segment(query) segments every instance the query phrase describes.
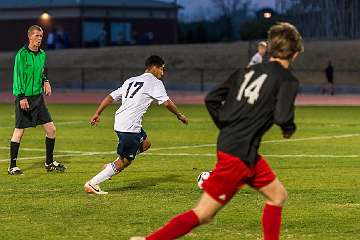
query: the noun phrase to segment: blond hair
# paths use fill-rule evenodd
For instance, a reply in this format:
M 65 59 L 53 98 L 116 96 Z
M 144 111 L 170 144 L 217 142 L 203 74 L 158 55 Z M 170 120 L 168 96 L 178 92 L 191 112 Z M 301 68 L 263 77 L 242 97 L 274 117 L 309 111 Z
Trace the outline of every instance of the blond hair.
M 40 26 L 36 25 L 33 25 L 29 27 L 27 32 L 29 36 L 34 30 L 37 30 L 43 32 L 43 30 Z
M 268 51 L 271 57 L 287 60 L 289 60 L 293 57 L 295 53 L 304 51 L 304 47 L 302 38 L 296 27 L 289 23 L 284 22 L 280 22 L 272 26 L 268 32 Z

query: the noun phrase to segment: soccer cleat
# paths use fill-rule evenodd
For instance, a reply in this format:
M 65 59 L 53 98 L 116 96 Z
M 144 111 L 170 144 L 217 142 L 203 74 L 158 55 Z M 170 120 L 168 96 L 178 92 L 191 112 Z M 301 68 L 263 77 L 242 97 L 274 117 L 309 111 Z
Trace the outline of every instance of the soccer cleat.
M 8 174 L 11 175 L 22 175 L 24 174 L 22 170 L 18 167 L 14 167 L 12 168 L 8 168 Z
M 146 238 L 144 237 L 131 237 L 130 240 L 146 240 Z
M 100 195 L 104 195 L 108 194 L 108 192 L 102 191 L 99 186 L 99 185 L 92 186 L 90 183 L 91 182 L 86 182 L 84 186 L 85 193 L 86 192 L 92 194 Z
M 60 172 L 64 172 L 66 168 L 64 165 L 56 161 L 53 161 L 53 162 L 49 164 L 45 163 L 45 168 L 48 172 L 55 171 L 53 170 Z

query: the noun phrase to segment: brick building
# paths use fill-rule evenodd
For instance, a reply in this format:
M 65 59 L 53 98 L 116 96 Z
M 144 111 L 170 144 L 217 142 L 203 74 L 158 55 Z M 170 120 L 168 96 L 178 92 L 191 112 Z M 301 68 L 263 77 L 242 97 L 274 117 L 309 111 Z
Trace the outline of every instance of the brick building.
M 51 31 L 56 37 L 60 36 L 62 47 L 71 47 L 75 48 L 84 47 L 92 47 L 100 45 L 151 44 L 169 44 L 177 42 L 177 14 L 179 7 L 175 2 L 166 2 L 151 0 L 38 0 L 34 1 L 24 0 L 2 0 L 0 3 L 0 30 L 4 35 L 0 47 L 0 51 L 9 50 L 17 50 L 26 40 L 26 31 L 28 27 L 33 24 L 38 24 L 43 27 L 46 35 L 44 41 L 44 45 L 46 45 L 47 36 Z

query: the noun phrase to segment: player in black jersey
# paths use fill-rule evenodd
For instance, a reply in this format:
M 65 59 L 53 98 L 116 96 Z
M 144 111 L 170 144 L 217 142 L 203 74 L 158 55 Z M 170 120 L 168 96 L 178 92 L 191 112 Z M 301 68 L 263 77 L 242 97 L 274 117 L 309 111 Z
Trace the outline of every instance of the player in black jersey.
M 280 23 L 271 27 L 268 33 L 268 41 L 270 58 L 269 62 L 252 66 L 244 76 L 238 71 L 231 75 L 229 79 L 207 95 L 205 102 L 208 110 L 216 125 L 220 130 L 217 147 L 217 155 L 218 161 L 208 180 L 204 181 L 203 186 L 204 192 L 199 202 L 195 208 L 173 218 L 169 223 L 147 237 L 135 237 L 131 240 L 168 240 L 180 237 L 189 232 L 198 225 L 210 222 L 221 208 L 229 201 L 245 183 L 265 196 L 266 200 L 262 220 L 264 240 L 278 240 L 280 235 L 282 208 L 287 198 L 287 193 L 283 185 L 278 179 L 262 156 L 258 152 L 262 136 L 271 128 L 274 123 L 280 127 L 284 138 L 290 138 L 297 128 L 294 122 L 294 103 L 298 88 L 298 81 L 288 69 L 291 64 L 303 50 L 303 44 L 301 36 L 295 27 L 288 23 Z

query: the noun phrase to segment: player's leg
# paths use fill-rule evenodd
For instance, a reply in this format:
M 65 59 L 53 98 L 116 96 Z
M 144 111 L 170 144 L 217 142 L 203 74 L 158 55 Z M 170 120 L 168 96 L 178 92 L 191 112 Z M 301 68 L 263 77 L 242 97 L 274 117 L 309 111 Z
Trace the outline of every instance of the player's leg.
M 146 240 L 152 240 L 165 239 L 169 240 L 178 238 L 186 234 L 199 225 L 209 223 L 214 218 L 217 213 L 236 193 L 239 189 L 239 186 L 243 185 L 243 179 L 247 178 L 250 172 L 249 169 L 239 158 L 222 152 L 218 152 L 218 163 L 208 179 L 203 184 L 204 192 L 199 202 L 195 208 L 189 211 L 183 213 L 175 217 L 157 231 L 146 237 Z
M 140 144 L 139 150 L 139 154 L 140 153 L 147 151 L 151 146 L 151 143 L 148 137 Z
M 101 195 L 107 194 L 107 192 L 102 191 L 99 185 L 100 184 L 105 181 L 110 179 L 114 176 L 118 174 L 128 166 L 132 163 L 132 162 L 125 158 L 121 158 L 120 156 L 113 162 L 105 165 L 104 169 L 101 171 L 95 176 L 92 179 L 85 183 L 84 188 L 86 192 Z
M 15 128 L 11 139 L 10 146 L 10 166 L 9 164 L 8 174 L 12 175 L 16 175 L 23 174 L 22 170 L 21 169 L 17 167 L 16 163 L 21 140 L 23 135 L 24 135 L 25 129 Z
M 264 240 L 277 240 L 280 238 L 281 220 L 282 209 L 287 198 L 287 193 L 284 187 L 273 172 L 270 167 L 261 156 L 258 162 L 255 167 L 255 177 L 251 183 L 252 186 L 258 191 L 266 197 L 265 205 L 263 211 L 263 215 L 262 220 Z
M 141 153 L 147 151 L 151 146 L 151 142 L 148 137 L 146 133 L 142 127 L 141 130 L 141 131 L 139 135 L 140 139 L 140 141 L 139 139 L 140 145 L 138 149 L 138 153 Z
M 214 218 L 217 212 L 221 209 L 223 205 L 211 197 L 208 193 L 204 192 L 201 197 L 200 201 L 194 209 L 185 212 L 176 216 L 172 219 L 164 226 L 153 233 L 146 237 L 146 240 L 171 239 L 175 239 L 183 236 L 188 233 L 197 226 L 208 223 Z
M 263 212 L 262 223 L 263 226 L 264 240 L 278 240 L 280 237 L 281 223 L 282 209 L 287 199 L 287 193 L 284 187 L 280 181 L 276 178 L 273 182 L 266 186 L 257 190 L 265 196 L 266 200 Z
M 42 124 L 42 126 L 46 134 L 45 140 L 46 152 L 46 157 L 45 168 L 49 171 L 57 171 L 62 172 L 66 169 L 64 165 L 54 160 L 53 156 L 55 144 L 56 134 L 56 128 L 53 122 L 52 121 L 44 124 Z
M 141 133 L 123 133 L 117 132 L 119 140 L 117 151 L 119 157 L 113 162 L 105 165 L 104 169 L 101 171 L 89 181 L 85 183 L 84 187 L 86 192 L 90 193 L 99 194 L 108 194 L 100 190 L 99 184 L 109 179 L 118 174 L 127 167 L 128 167 L 135 158 L 137 153 L 139 149 L 141 138 Z

